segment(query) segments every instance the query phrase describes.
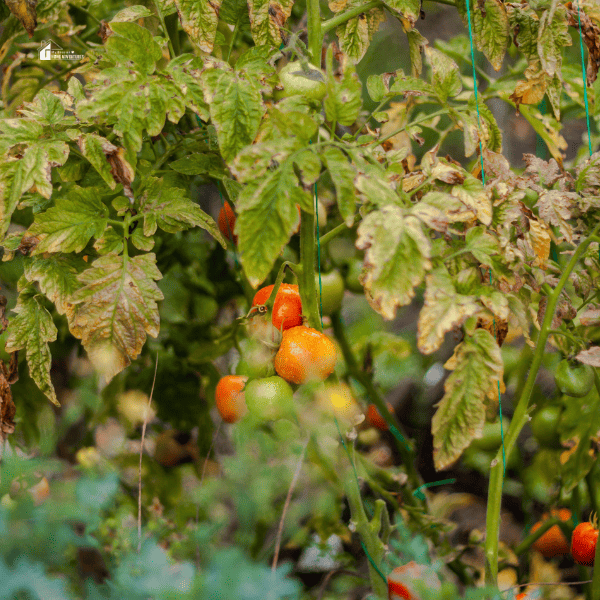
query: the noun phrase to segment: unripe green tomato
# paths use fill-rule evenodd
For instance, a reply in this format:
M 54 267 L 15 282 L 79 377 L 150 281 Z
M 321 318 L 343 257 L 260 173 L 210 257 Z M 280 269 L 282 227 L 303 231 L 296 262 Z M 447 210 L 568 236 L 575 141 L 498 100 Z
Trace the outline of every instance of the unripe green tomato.
M 559 430 L 558 426 L 562 411 L 562 407 L 558 405 L 553 405 L 544 407 L 535 412 L 530 423 L 531 430 L 535 438 L 541 446 L 548 448 L 560 448 Z
M 356 252 L 354 245 L 350 239 L 342 237 L 338 237 L 331 240 L 327 245 L 329 257 L 336 267 L 341 267 L 349 263 L 354 259 Z
M 256 339 L 251 338 L 244 341 L 240 344 L 242 353 L 240 360 L 236 368 L 236 375 L 246 375 L 250 379 L 254 379 L 271 376 L 275 374 L 273 362 L 275 354 L 275 350 L 270 348 Z
M 327 89 L 322 72 L 314 66 L 310 65 L 308 75 L 304 72 L 299 61 L 286 64 L 280 71 L 278 75 L 284 90 L 274 92 L 274 98 L 277 100 L 295 95 L 301 95 L 308 99 L 322 100 L 326 93 Z
M 322 291 L 321 295 L 322 315 L 330 315 L 341 308 L 345 288 L 343 278 L 337 270 L 335 270 L 321 275 L 321 285 Z M 317 291 L 319 293 L 319 277 L 317 273 L 316 277 Z
M 359 259 L 353 259 L 349 264 L 348 270 L 345 279 L 346 288 L 352 292 L 357 293 L 363 293 L 363 287 L 359 281 L 359 277 L 361 274 L 363 266 L 363 262 Z
M 576 362 L 571 364 L 567 359 L 563 359 L 559 364 L 555 372 L 555 382 L 560 391 L 564 394 L 568 396 L 580 398 L 586 396 L 591 390 L 594 384 L 594 372 L 591 366 Z
M 268 420 L 273 420 L 288 416 L 293 412 L 293 391 L 289 384 L 283 379 L 277 376 L 252 380 L 246 386 L 244 391 L 245 395 L 246 405 L 250 414 L 261 419 Z
M 497 451 L 502 442 L 502 432 L 499 419 L 496 423 L 491 423 L 485 422 L 483 428 L 483 434 L 481 438 L 475 439 L 471 442 L 470 447 L 473 448 L 486 451 Z M 511 420 L 507 417 L 503 417 L 502 426 L 505 437 Z

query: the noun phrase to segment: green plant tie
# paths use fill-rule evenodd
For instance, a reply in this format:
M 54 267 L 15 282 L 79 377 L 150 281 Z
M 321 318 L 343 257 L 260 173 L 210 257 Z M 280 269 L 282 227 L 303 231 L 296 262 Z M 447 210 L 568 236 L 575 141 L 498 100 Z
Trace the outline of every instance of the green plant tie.
M 482 130 L 481 126 L 478 102 L 477 79 L 475 64 L 474 47 L 471 21 L 470 2 L 466 0 L 471 56 L 472 64 L 475 100 L 479 135 L 480 158 L 481 164 L 481 171 L 482 185 L 485 186 L 485 176 L 483 158 L 483 151 L 481 137 Z M 503 429 L 500 384 L 499 379 L 498 381 L 499 412 L 502 444 L 503 470 L 503 474 L 506 475 L 506 458 Z M 495 316 L 493 320 L 494 332 L 494 336 L 497 339 Z M 489 268 L 490 284 L 492 284 L 492 274 Z

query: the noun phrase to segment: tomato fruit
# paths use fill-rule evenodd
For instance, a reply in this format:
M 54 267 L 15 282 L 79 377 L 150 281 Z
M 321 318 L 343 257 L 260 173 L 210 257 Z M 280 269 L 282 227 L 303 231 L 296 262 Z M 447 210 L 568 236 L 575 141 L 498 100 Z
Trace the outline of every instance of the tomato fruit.
M 570 546 L 561 529 L 558 525 L 554 525 L 535 541 L 531 547 L 540 552 L 545 558 L 551 558 L 558 555 L 568 554 Z M 563 508 L 558 510 L 552 510 L 550 515 L 556 516 L 562 521 L 568 521 L 571 517 L 571 510 Z M 541 520 L 535 523 L 531 530 L 532 533 L 536 531 L 548 517 L 548 513 L 544 513 Z
M 382 416 L 377 408 L 374 404 L 369 404 L 367 411 L 366 418 L 367 423 L 371 426 L 383 431 L 387 431 L 389 427 L 387 422 Z M 386 401 L 386 405 L 390 413 L 394 414 L 394 409 L 391 403 L 387 402 Z
M 248 383 L 245 389 L 245 397 L 246 403 L 249 413 L 262 419 L 273 420 L 284 417 L 293 411 L 293 390 L 283 378 L 276 376 L 266 378 L 253 380 Z
M 540 409 L 536 411 L 531 420 L 530 425 L 533 435 L 540 445 L 549 448 L 560 448 L 559 430 L 558 426 L 562 412 L 562 407 L 558 405 L 551 405 Z
M 233 241 L 235 245 L 237 242 L 237 237 L 233 234 L 236 218 L 235 214 L 232 209 L 229 203 L 225 200 L 223 207 L 220 209 L 218 217 L 218 225 L 220 230 L 224 237 Z
M 346 288 L 352 292 L 357 293 L 363 293 L 363 287 L 359 280 L 359 276 L 361 275 L 363 267 L 363 262 L 359 259 L 354 259 L 348 263 L 348 270 L 346 274 L 345 279 Z
M 330 315 L 341 308 L 344 291 L 344 281 L 339 272 L 335 270 L 321 275 L 321 285 L 322 291 L 321 295 L 322 315 Z M 317 273 L 316 277 L 317 291 L 319 293 L 319 278 Z
M 275 92 L 274 97 L 277 100 L 295 95 L 301 95 L 309 99 L 322 100 L 328 90 L 321 70 L 312 65 L 308 65 L 309 73 L 305 73 L 299 61 L 295 61 L 287 64 L 279 71 L 279 76 L 280 82 L 283 86 L 283 90 Z
M 500 419 L 494 423 L 485 422 L 483 428 L 483 433 L 481 438 L 473 439 L 470 445 L 471 448 L 487 451 L 497 451 L 502 442 L 502 431 L 506 434 L 511 420 L 507 417 L 503 417 L 502 424 L 502 430 L 500 424 Z
M 267 377 L 271 376 L 275 374 L 273 362 L 275 351 L 256 339 L 252 339 L 242 340 L 241 345 L 242 355 L 237 365 L 236 370 L 236 375 L 244 375 L 252 379 Z M 268 324 L 272 329 L 272 324 Z
M 285 331 L 297 326 L 302 325 L 302 305 L 298 285 L 281 283 L 276 296 L 272 311 L 272 324 L 278 330 Z M 251 306 L 264 305 L 269 298 L 275 285 L 269 285 L 259 290 L 255 295 Z
M 594 384 L 594 372 L 591 366 L 580 363 L 570 363 L 567 359 L 563 359 L 559 364 L 555 373 L 555 383 L 561 392 L 569 396 L 580 398 L 586 396 L 591 390 Z
M 441 583 L 436 573 L 429 567 L 412 561 L 404 565 L 397 567 L 387 576 L 388 590 L 388 600 L 419 600 L 420 597 L 415 590 L 414 582 L 420 579 L 428 588 L 439 590 L 441 589 Z
M 223 420 L 228 423 L 234 423 L 241 419 L 247 412 L 244 395 L 244 388 L 248 377 L 237 375 L 228 375 L 221 378 L 218 383 L 215 390 L 215 396 L 216 406 Z
M 302 326 L 298 326 L 284 331 L 281 343 L 274 362 L 276 372 L 287 381 L 292 383 L 301 384 L 311 380 L 323 381 L 333 372 L 336 362 L 336 352 L 334 343 L 324 334 L 314 329 Z
M 595 552 L 598 535 L 598 530 L 589 522 L 584 522 L 577 525 L 573 532 L 571 544 L 571 553 L 575 562 L 581 565 L 593 566 L 595 557 Z

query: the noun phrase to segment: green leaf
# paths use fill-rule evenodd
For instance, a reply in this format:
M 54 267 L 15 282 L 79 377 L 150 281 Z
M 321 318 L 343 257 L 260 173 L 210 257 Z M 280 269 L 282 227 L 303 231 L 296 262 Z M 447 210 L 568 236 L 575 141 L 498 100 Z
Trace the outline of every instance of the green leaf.
M 195 153 L 169 163 L 169 167 L 179 173 L 187 175 L 191 175 L 208 174 L 212 176 L 221 179 L 225 177 L 227 173 L 222 160 L 214 154 L 206 154 Z
M 337 204 L 341 215 L 347 226 L 351 226 L 355 216 L 357 198 L 354 183 L 357 173 L 355 168 L 342 151 L 336 147 L 325 147 L 322 152 L 322 157 L 328 170 L 336 191 Z
M 538 55 L 537 44 L 539 28 L 539 19 L 536 13 L 528 4 L 511 3 L 506 6 L 511 31 L 516 32 L 515 42 L 521 52 L 528 61 L 534 60 Z M 465 0 L 461 0 L 461 5 L 464 5 Z
M 185 191 L 179 188 L 165 185 L 163 179 L 149 177 L 145 187 L 139 198 L 140 211 L 144 216 L 143 233 L 147 236 L 151 236 L 156 232 L 157 226 L 170 234 L 191 227 L 200 227 L 208 231 L 225 249 L 227 245 L 214 220 L 208 215 L 195 203 L 188 198 Z
M 264 0 L 249 0 L 248 4 L 250 24 L 253 40 L 256 45 L 267 45 L 273 47 L 278 48 L 286 35 L 284 28 L 289 17 L 294 3 L 293 0 L 280 0 L 277 2 L 264 2 Z
M 89 161 L 109 187 L 113 190 L 116 188 L 117 184 L 112 175 L 110 164 L 107 160 L 107 156 L 111 155 L 117 151 L 117 147 L 104 138 L 94 133 L 82 133 L 78 140 L 78 144 L 82 154 Z
M 110 253 L 119 254 L 123 251 L 124 243 L 123 235 L 116 232 L 112 226 L 108 226 L 101 237 L 97 239 L 94 245 L 94 249 L 101 255 L 109 254 Z
M 432 84 L 441 102 L 444 104 L 449 97 L 454 97 L 458 95 L 462 89 L 462 83 L 458 66 L 453 60 L 441 52 L 426 45 L 425 50 L 425 54 L 432 70 Z
M 384 3 L 389 10 L 398 17 L 400 18 L 405 31 L 410 31 L 415 26 L 420 14 L 421 5 L 420 0 L 385 0 Z
M 436 91 L 432 85 L 416 77 L 405 75 L 403 71 L 400 68 L 395 74 L 395 79 L 389 90 L 388 96 L 393 97 L 399 94 L 402 94 L 406 96 L 412 96 L 435 95 Z
M 98 258 L 89 269 L 80 274 L 78 278 L 83 287 L 73 294 L 71 302 L 79 307 L 69 325 L 72 335 L 81 340 L 94 366 L 108 381 L 128 365 L 140 352 L 146 339 L 146 333 L 156 338 L 159 331 L 158 301 L 164 298 L 154 281 L 163 277 L 156 266 L 155 254 L 150 253 L 131 257 L 118 256 L 111 254 Z
M 20 555 L 10 568 L 0 557 L 0 579 L 3 585 L 0 591 L 0 598 L 7 600 L 22 597 L 22 593 L 26 591 L 28 599 L 35 600 L 71 600 L 71 596 L 67 592 L 64 579 L 50 578 L 46 575 L 43 564 L 31 562 L 26 556 Z
M 540 20 L 537 44 L 537 49 L 542 68 L 551 78 L 555 75 L 561 76 L 561 71 L 563 47 L 572 45 L 567 18 L 565 6 L 554 1 L 550 9 L 543 13 Z
M 475 438 L 482 436 L 485 419 L 485 399 L 493 394 L 503 377 L 503 365 L 500 349 L 491 334 L 484 329 L 476 329 L 472 337 L 467 338 L 457 346 L 452 356 L 443 367 L 452 371 L 445 383 L 445 393 L 432 420 L 432 432 L 434 439 L 434 466 L 438 470 L 446 469 L 454 463 Z
M 29 285 L 20 292 L 16 307 L 12 310 L 18 315 L 11 320 L 9 328 L 9 334 L 6 344 L 6 352 L 10 353 L 25 348 L 27 361 L 31 377 L 38 387 L 55 405 L 59 405 L 50 377 L 51 357 L 48 342 L 55 341 L 57 337 L 57 330 L 50 314 L 43 305 L 40 296 L 33 286 Z
M 119 476 L 115 473 L 108 473 L 102 477 L 83 477 L 78 480 L 76 486 L 76 494 L 78 502 L 89 507 L 101 509 L 108 507 L 114 499 L 119 489 Z
M 281 166 L 255 182 L 249 182 L 241 192 L 238 198 L 238 214 L 235 231 L 238 236 L 238 249 L 242 266 L 252 286 L 255 287 L 266 278 L 278 257 L 298 225 L 298 212 L 295 205 L 299 204 L 305 210 L 312 211 L 311 194 L 305 191 L 299 186 L 291 160 L 286 160 Z
M 426 38 L 421 35 L 415 28 L 407 32 L 407 39 L 409 43 L 409 50 L 411 61 L 411 74 L 415 77 L 419 77 L 422 72 L 422 54 L 428 42 Z
M 154 40 L 150 31 L 136 23 L 126 22 L 111 22 L 111 29 L 114 33 L 105 40 L 106 54 L 117 66 L 126 65 L 148 75 L 154 72 L 156 64 L 162 57 L 162 52 L 159 45 Z
M 24 117 L 41 125 L 52 126 L 60 125 L 59 129 L 66 129 L 67 126 L 75 125 L 75 120 L 71 117 L 65 118 L 64 110 L 64 106 L 59 97 L 48 90 L 42 88 L 33 101 L 26 104 L 19 112 Z
M 31 254 L 36 255 L 47 252 L 79 252 L 85 247 L 92 237 L 100 238 L 106 229 L 109 210 L 91 189 L 74 186 L 63 195 L 57 198 L 54 206 L 43 213 L 37 214 L 34 222 L 28 230 L 28 235 L 39 238 L 39 242 Z
M 431 354 L 440 348 L 443 342 L 445 334 L 454 328 L 459 327 L 470 317 L 476 314 L 481 308 L 474 297 L 462 295 L 457 292 L 452 278 L 445 267 L 440 267 L 426 276 L 425 302 L 419 316 L 417 342 L 419 350 L 424 354 Z
M 76 277 L 87 267 L 86 262 L 77 256 L 58 254 L 47 257 L 36 256 L 30 260 L 26 260 L 24 274 L 28 281 L 38 284 L 41 291 L 50 301 L 54 303 L 59 314 L 65 314 L 72 311 L 73 307 L 70 303 L 70 298 L 81 285 Z
M 63 165 L 67 160 L 69 153 L 68 147 L 63 141 L 37 140 L 30 144 L 28 148 L 24 150 L 22 158 L 4 158 L 0 163 L 0 240 L 4 237 L 10 223 L 12 215 L 22 195 L 34 186 L 43 197 L 50 198 L 52 192 L 51 167 Z
M 291 155 L 304 145 L 294 138 L 285 138 L 275 141 L 271 141 L 261 142 L 246 146 L 236 157 L 230 170 L 241 183 L 248 183 L 264 177 L 268 172 L 278 168 L 282 164 L 286 162 Z
M 509 28 L 509 18 L 505 4 L 500 0 L 485 0 L 476 8 L 470 7 L 471 23 L 475 45 L 488 59 L 496 71 L 500 70 L 509 43 L 511 32 Z M 459 0 L 456 5 L 464 24 L 468 26 L 468 16 L 466 4 L 466 0 Z
M 203 72 L 203 81 L 205 85 L 205 98 L 210 106 L 211 120 L 216 129 L 221 154 L 229 165 L 238 153 L 252 142 L 258 130 L 264 111 L 261 93 L 256 85 L 239 74 L 232 71 L 222 71 L 214 69 Z
M 500 248 L 497 239 L 487 232 L 484 226 L 471 227 L 467 232 L 465 239 L 466 244 L 465 249 L 472 253 L 478 262 L 486 266 L 492 266 L 491 256 L 499 254 Z
M 188 54 L 183 54 L 173 59 L 160 74 L 172 79 L 178 90 L 179 97 L 183 99 L 184 105 L 189 108 L 204 121 L 208 121 L 210 117 L 209 108 L 204 99 L 204 90 L 198 77 L 192 74 L 193 69 L 199 66 L 195 56 Z
M 135 6 L 130 6 L 117 12 L 110 22 L 111 24 L 117 22 L 125 22 L 136 21 L 141 18 L 150 17 L 154 16 L 154 13 L 144 6 L 140 5 L 133 5 Z
M 340 48 L 346 57 L 354 64 L 360 62 L 366 53 L 374 35 L 378 30 L 380 25 L 385 19 L 385 13 L 382 7 L 376 7 L 358 16 L 345 21 L 342 25 L 338 26 L 335 31 L 340 43 Z M 359 4 L 354 0 L 344 3 L 344 8 L 348 9 Z
M 356 247 L 365 251 L 365 268 L 361 283 L 365 288 L 366 297 L 372 308 L 386 319 L 394 319 L 397 307 L 409 304 L 415 294 L 414 289 L 423 279 L 426 270 L 431 268 L 430 255 L 431 243 L 419 220 L 411 216 L 405 216 L 401 208 L 394 205 L 386 205 L 366 216 L 359 226 Z
M 348 126 L 353 124 L 356 120 L 362 107 L 362 86 L 358 77 L 353 64 L 343 64 L 343 74 L 340 81 L 336 80 L 333 74 L 333 57 L 331 45 L 327 51 L 327 94 L 324 100 L 324 105 L 327 119 L 342 125 Z
M 222 0 L 174 0 L 182 27 L 189 37 L 191 42 L 203 52 L 210 54 L 213 50 L 219 17 L 219 11 Z
M 145 128 L 150 137 L 160 134 L 167 118 L 174 123 L 178 123 L 185 111 L 184 97 L 175 82 L 159 75 L 150 76 L 124 67 L 114 67 L 101 71 L 88 99 L 78 103 L 76 111 L 78 118 L 85 122 L 90 122 L 99 117 L 106 126 L 112 126 L 114 132 L 122 138 L 124 146 L 127 151 L 127 160 L 134 167 L 136 163 L 136 153 L 142 149 L 142 133 Z M 118 25 L 129 25 L 124 22 Z

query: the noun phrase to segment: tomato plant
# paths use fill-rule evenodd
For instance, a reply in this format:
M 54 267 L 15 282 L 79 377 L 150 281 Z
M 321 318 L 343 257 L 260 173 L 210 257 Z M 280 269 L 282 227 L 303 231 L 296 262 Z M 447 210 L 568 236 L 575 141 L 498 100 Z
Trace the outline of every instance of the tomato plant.
M 564 358 L 559 364 L 555 372 L 555 382 L 559 390 L 565 395 L 579 398 L 587 395 L 591 390 L 594 384 L 594 372 L 591 366 L 577 362 L 571 362 Z
M 329 315 L 341 308 L 344 291 L 344 280 L 338 271 L 336 270 L 327 273 L 321 274 L 321 284 L 322 292 L 320 297 L 321 301 L 323 315 Z M 317 290 L 319 290 L 318 275 L 316 278 Z
M 582 522 L 577 525 L 573 532 L 571 544 L 571 553 L 575 562 L 582 565 L 589 566 L 593 566 L 595 559 L 595 552 L 598 535 L 598 530 L 592 522 Z
M 247 410 L 243 391 L 247 381 L 248 377 L 240 375 L 228 375 L 221 378 L 218 383 L 215 390 L 215 398 L 216 406 L 223 420 L 228 423 L 234 423 L 240 420 L 246 414 Z
M 317 100 L 322 100 L 326 93 L 327 89 L 322 72 L 318 69 L 311 65 L 307 65 L 307 72 L 304 71 L 299 60 L 287 64 L 280 70 L 279 75 L 280 82 L 283 86 L 283 90 L 275 92 L 274 96 L 276 100 L 296 95 L 301 95 L 306 98 Z
M 245 389 L 245 397 L 246 403 L 249 413 L 262 419 L 272 420 L 293 414 L 293 391 L 289 384 L 283 379 L 277 376 L 264 378 L 252 380 L 247 385 Z
M 283 378 L 292 383 L 301 384 L 311 380 L 324 380 L 333 372 L 336 361 L 336 352 L 334 343 L 325 335 L 315 329 L 301 326 L 284 331 L 281 343 L 274 362 L 276 372 Z
M 281 283 L 274 302 L 272 312 L 272 323 L 275 328 L 281 331 L 284 331 L 302 324 L 302 305 L 300 296 L 298 286 L 294 284 Z M 275 285 L 269 285 L 259 290 L 255 295 L 251 306 L 264 305 L 269 298 Z
M 549 448 L 561 448 L 559 434 L 560 433 L 559 424 L 562 412 L 562 406 L 558 405 L 551 405 L 542 408 L 536 411 L 533 416 L 530 425 L 533 435 L 540 445 Z

